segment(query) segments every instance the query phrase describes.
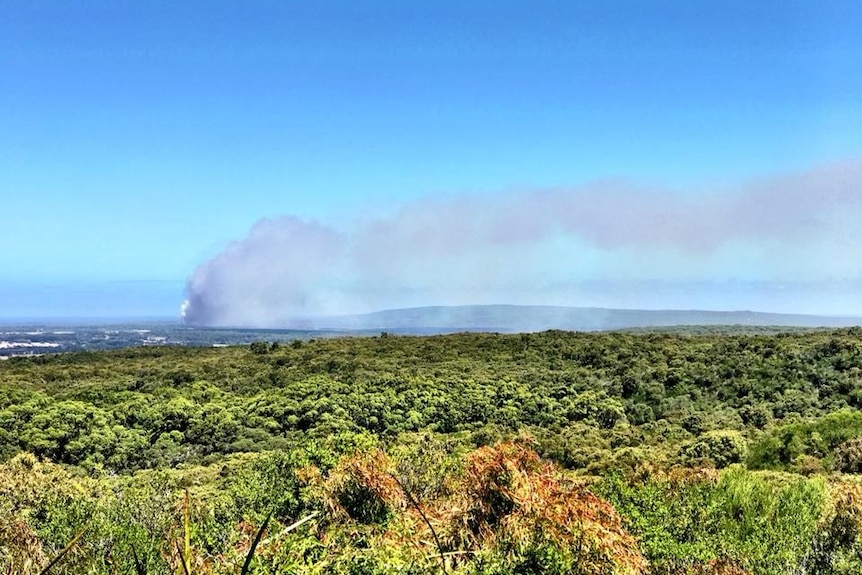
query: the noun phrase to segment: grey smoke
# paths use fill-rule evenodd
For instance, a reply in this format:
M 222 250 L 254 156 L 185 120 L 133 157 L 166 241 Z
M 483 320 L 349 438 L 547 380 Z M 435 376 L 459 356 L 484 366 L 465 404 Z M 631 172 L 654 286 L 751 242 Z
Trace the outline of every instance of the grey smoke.
M 591 302 L 571 301 L 572 289 L 553 291 L 551 286 L 574 286 L 580 282 L 640 280 L 687 281 L 855 281 L 862 277 L 862 234 L 858 222 L 862 212 L 862 161 L 852 161 L 794 174 L 765 178 L 727 189 L 687 191 L 640 186 L 630 182 L 608 180 L 570 188 L 510 190 L 501 193 L 430 198 L 405 203 L 391 215 L 365 219 L 343 228 L 289 216 L 260 220 L 245 239 L 231 243 L 223 252 L 197 268 L 188 281 L 184 314 L 187 321 L 205 325 L 278 326 L 300 317 L 355 312 L 407 305 L 485 303 L 500 302 L 582 304 Z
M 197 268 L 187 284 L 188 298 L 184 305 L 184 314 L 188 321 L 207 325 L 267 325 L 275 310 L 302 310 L 317 309 L 324 304 L 323 280 L 339 266 L 346 243 L 345 238 L 335 230 L 313 222 L 306 222 L 294 217 L 286 217 L 261 220 L 254 225 L 245 239 L 232 243 L 216 257 Z

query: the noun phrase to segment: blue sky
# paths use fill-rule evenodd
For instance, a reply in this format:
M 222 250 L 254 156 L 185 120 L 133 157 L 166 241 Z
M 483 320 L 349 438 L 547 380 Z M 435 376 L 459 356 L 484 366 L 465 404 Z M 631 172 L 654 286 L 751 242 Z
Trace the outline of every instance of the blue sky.
M 679 198 L 741 193 L 763 180 L 817 172 L 825 166 L 856 165 L 862 157 L 862 7 L 859 2 L 679 2 L 220 2 L 103 1 L 52 2 L 0 0 L 0 231 L 0 316 L 174 315 L 184 297 L 184 286 L 263 218 L 286 216 L 322 223 L 354 238 L 423 202 L 465 197 L 492 205 L 515 190 L 582 189 L 600 181 L 626 181 L 625 199 L 666 189 Z M 538 279 L 529 289 L 503 273 L 492 291 L 457 273 L 436 302 L 429 281 L 417 287 L 404 281 L 406 268 L 391 276 L 419 298 L 351 299 L 351 291 L 378 290 L 351 263 L 322 283 L 340 304 L 319 307 L 324 311 L 359 311 L 365 306 L 511 300 L 542 303 L 546 286 L 589 282 L 668 281 L 670 295 L 703 281 L 713 286 L 686 299 L 598 298 L 604 288 L 579 300 L 560 291 L 553 303 L 770 307 L 763 282 L 804 282 L 803 293 L 822 278 L 851 285 L 828 306 L 788 300 L 774 307 L 802 311 L 862 314 L 856 290 L 862 271 L 819 268 L 823 260 L 862 257 L 852 227 L 830 211 L 830 234 L 797 269 L 793 259 L 764 275 L 751 272 L 776 259 L 774 246 L 783 236 L 723 243 L 708 255 L 688 254 L 682 244 L 659 244 L 647 254 L 573 231 L 511 248 L 471 251 L 457 265 L 503 260 L 515 253 Z M 580 260 L 612 262 L 563 271 L 556 262 L 575 251 Z M 749 282 L 736 298 L 715 299 L 727 282 Z M 427 263 L 436 275 L 451 266 L 446 258 Z M 627 271 L 638 261 L 652 264 L 636 273 Z M 456 205 L 437 205 L 441 219 Z

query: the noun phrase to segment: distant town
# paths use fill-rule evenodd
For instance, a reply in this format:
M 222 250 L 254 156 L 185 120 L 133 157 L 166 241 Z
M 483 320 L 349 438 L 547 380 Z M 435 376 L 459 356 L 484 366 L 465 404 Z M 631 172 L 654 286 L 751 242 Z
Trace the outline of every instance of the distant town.
M 18 356 L 34 356 L 49 353 L 108 350 L 144 346 L 210 346 L 241 345 L 262 340 L 271 342 L 339 335 L 344 333 L 300 330 L 209 329 L 188 327 L 178 322 L 166 321 L 137 324 L 116 324 L 112 323 L 79 325 L 0 325 L 0 360 Z

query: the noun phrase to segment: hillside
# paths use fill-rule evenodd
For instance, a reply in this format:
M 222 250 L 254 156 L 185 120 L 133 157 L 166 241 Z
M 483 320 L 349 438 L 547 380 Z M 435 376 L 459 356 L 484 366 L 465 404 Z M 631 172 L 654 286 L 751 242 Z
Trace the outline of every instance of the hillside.
M 295 322 L 288 327 L 305 328 L 351 330 L 386 330 L 416 333 L 435 332 L 488 331 L 505 333 L 518 332 L 533 332 L 551 329 L 579 331 L 598 331 L 645 327 L 724 325 L 761 326 L 834 327 L 848 327 L 862 324 L 862 318 L 770 313 L 746 311 L 664 310 L 645 310 L 580 307 L 499 305 L 473 305 L 469 306 L 438 306 L 385 310 L 367 314 L 314 318 Z
M 517 573 L 662 575 L 851 574 L 862 568 L 862 329 L 848 329 L 767 334 L 543 333 L 352 337 L 214 348 L 150 347 L 12 358 L 0 364 L 0 571 L 24 573 L 45 565 L 81 533 L 56 573 L 179 573 L 235 574 L 244 556 L 254 556 L 247 573 L 414 574 L 445 571 L 460 575 L 513 575 Z M 257 529 L 272 522 L 256 553 L 252 543 Z

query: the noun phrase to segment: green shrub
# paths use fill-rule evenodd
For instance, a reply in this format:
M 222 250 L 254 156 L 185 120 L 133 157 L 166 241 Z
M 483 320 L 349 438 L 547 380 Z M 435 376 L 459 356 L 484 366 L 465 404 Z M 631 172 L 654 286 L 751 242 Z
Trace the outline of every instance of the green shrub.
M 814 419 L 787 424 L 770 430 L 758 439 L 751 447 L 748 465 L 753 468 L 766 469 L 788 469 L 806 456 L 829 460 L 838 455 L 837 447 L 854 438 L 862 436 L 862 412 L 856 411 L 842 410 Z M 852 446 L 848 444 L 847 448 L 841 448 L 842 458 L 851 457 Z
M 711 463 L 717 468 L 723 468 L 735 463 L 739 463 L 745 460 L 747 453 L 747 442 L 740 432 L 732 430 L 717 430 L 704 433 L 695 440 L 681 448 L 680 453 L 687 462 L 694 463 Z
M 594 489 L 612 502 L 623 517 L 628 528 L 639 540 L 655 575 L 685 573 L 697 565 L 713 561 L 729 561 L 737 563 L 754 573 L 773 575 L 796 573 L 814 544 L 826 500 L 825 482 L 821 479 L 805 480 L 793 475 L 768 475 L 747 471 L 737 466 L 721 472 L 696 473 L 689 471 L 653 476 L 644 481 L 626 480 L 618 475 L 609 476 L 595 485 Z

